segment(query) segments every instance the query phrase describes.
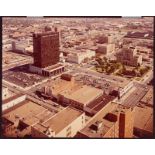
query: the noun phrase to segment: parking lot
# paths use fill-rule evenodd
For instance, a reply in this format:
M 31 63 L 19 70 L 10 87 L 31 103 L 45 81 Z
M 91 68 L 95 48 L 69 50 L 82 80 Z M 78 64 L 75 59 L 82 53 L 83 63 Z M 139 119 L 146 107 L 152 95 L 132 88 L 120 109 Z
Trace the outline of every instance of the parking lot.
M 84 74 L 79 74 L 75 77 L 76 81 L 78 81 L 86 85 L 92 86 L 103 90 L 106 94 L 110 94 L 108 93 L 113 90 L 114 86 L 115 87 L 117 86 L 108 81 L 104 79 L 100 78 L 98 78 Z
M 28 68 L 30 67 L 27 65 L 22 65 L 24 66 L 17 67 L 3 72 L 3 79 L 9 82 L 24 88 L 31 86 L 37 83 L 42 81 L 42 80 L 46 79 L 46 78 L 40 75 L 29 72 Z

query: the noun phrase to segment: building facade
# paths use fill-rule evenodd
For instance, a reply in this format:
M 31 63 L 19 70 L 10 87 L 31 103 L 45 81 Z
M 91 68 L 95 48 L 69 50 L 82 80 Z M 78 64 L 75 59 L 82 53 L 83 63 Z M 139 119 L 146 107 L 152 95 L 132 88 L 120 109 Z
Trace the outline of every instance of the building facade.
M 85 123 L 85 113 L 83 112 L 70 107 L 68 107 L 58 113 L 53 117 L 52 117 L 45 122 L 43 123 L 38 123 L 33 126 L 32 127 L 31 129 L 32 133 L 32 137 L 42 137 L 46 138 L 55 137 L 74 137 L 78 131 L 84 127 Z
M 83 62 L 84 62 L 85 59 L 90 59 L 94 57 L 96 53 L 94 52 L 96 51 L 88 50 L 87 51 L 76 53 L 72 53 L 67 56 L 67 60 L 68 62 L 72 62 L 78 64 L 79 64 Z
M 137 55 L 137 49 L 131 48 L 122 48 L 116 55 L 117 61 L 123 63 L 124 65 L 133 66 L 137 66 L 142 64 L 142 57 L 141 55 Z
M 33 34 L 33 39 L 34 61 L 34 66 L 41 68 L 43 68 L 47 67 L 51 65 L 54 65 L 59 62 L 59 53 L 60 55 L 59 48 L 59 33 L 57 32 L 43 32 L 45 33 L 37 34 Z
M 59 63 L 59 58 L 60 54 L 59 47 L 59 31 L 58 33 L 56 28 L 55 27 L 55 31 L 46 31 L 42 33 L 39 33 L 33 34 L 33 48 L 34 64 L 29 66 L 29 70 L 38 74 L 40 74 L 44 76 L 55 76 L 59 74 L 60 74 L 65 71 L 64 66 Z

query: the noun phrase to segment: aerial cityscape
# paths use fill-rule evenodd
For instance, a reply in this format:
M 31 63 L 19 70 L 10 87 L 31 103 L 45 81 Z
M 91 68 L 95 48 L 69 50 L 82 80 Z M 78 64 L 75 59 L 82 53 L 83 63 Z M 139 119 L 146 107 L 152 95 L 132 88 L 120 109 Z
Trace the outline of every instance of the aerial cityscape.
M 86 17 L 10 17 L 3 17 L 2 20 L 2 134 L 4 138 L 96 138 L 153 138 L 153 54 L 153 17 L 130 17 L 114 18 L 94 17 L 90 18 Z

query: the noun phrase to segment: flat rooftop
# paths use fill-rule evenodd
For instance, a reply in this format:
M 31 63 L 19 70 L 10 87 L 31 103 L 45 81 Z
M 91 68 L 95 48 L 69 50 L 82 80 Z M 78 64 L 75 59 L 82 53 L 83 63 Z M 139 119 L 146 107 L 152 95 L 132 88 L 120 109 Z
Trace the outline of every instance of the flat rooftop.
M 135 108 L 135 114 L 134 127 L 137 128 L 148 131 L 153 132 L 153 108 L 148 106 L 142 105 L 142 107 L 138 106 Z
M 9 51 L 7 52 L 3 52 L 2 57 L 3 57 L 2 62 L 2 67 L 3 67 L 13 64 L 17 63 L 17 65 L 19 61 L 22 61 L 30 59 L 31 57 L 21 54 L 20 54 L 13 52 Z
M 65 91 L 60 94 L 64 96 L 67 98 L 83 104 L 86 105 L 92 101 L 93 100 L 97 98 L 103 94 L 103 91 L 100 89 L 85 85 L 82 86 L 82 87 L 77 90 L 73 92 L 69 91 Z
M 64 66 L 60 64 L 57 64 L 49 66 L 43 69 L 47 71 L 52 71 L 57 69 L 60 68 L 64 67 Z
M 97 130 L 93 129 L 93 125 L 94 127 L 96 122 L 95 123 L 90 125 L 90 126 L 85 129 L 86 135 L 91 138 L 92 138 L 96 137 L 94 138 L 106 136 L 104 135 L 118 122 L 113 122 L 106 119 L 101 119 L 97 121 L 103 122 L 102 123 L 101 127 Z
M 96 111 L 96 113 L 99 111 L 111 101 L 112 101 L 116 98 L 114 96 L 103 94 L 102 96 L 97 99 L 93 101 L 89 104 L 88 105 L 87 107 L 92 110 L 95 111 Z
M 60 33 L 52 31 L 47 31 L 49 32 L 38 32 L 33 34 L 34 37 L 38 37 L 37 36 L 41 37 L 53 35 L 58 35 Z
M 108 132 L 106 131 L 110 131 L 108 130 L 113 127 L 113 125 L 117 122 L 114 122 L 110 121 L 105 118 L 104 118 L 107 114 L 108 113 L 114 111 L 117 107 L 118 105 L 116 103 L 112 102 L 108 105 L 110 106 L 103 111 L 99 113 L 98 113 L 92 117 L 90 121 L 80 132 L 81 133 L 89 137 L 102 137 Z M 102 122 L 102 125 L 99 131 L 97 133 L 96 131 L 92 129 L 92 125 L 96 123 L 94 122 Z
M 3 72 L 3 78 L 4 80 L 14 84 L 23 88 L 29 87 L 35 84 L 36 83 L 41 82 L 45 79 L 47 78 L 38 74 L 32 73 L 29 71 L 29 64 L 25 64 L 27 65 L 18 66 Z
M 34 128 L 39 130 L 40 131 L 44 132 L 49 126 L 54 132 L 55 130 L 55 134 L 59 133 L 62 130 L 66 127 L 81 115 L 83 114 L 83 112 L 79 110 L 73 109 L 75 108 L 68 107 L 58 113 L 53 117 L 47 121 L 42 124 L 38 124 L 34 125 Z
M 80 88 L 82 86 L 80 84 L 75 82 L 73 85 L 72 85 L 70 81 L 65 80 L 61 79 L 56 79 L 56 80 L 49 83 L 49 86 L 51 90 L 52 88 L 52 93 L 55 95 L 57 95 L 62 92 L 64 91 L 71 90 L 69 91 L 74 91 Z
M 122 77 L 114 76 L 115 75 L 108 76 L 110 77 L 108 80 L 108 77 L 101 78 L 99 78 L 100 77 L 101 77 L 99 74 L 99 76 L 98 78 L 96 77 L 89 75 L 81 74 L 79 74 L 75 76 L 75 79 L 80 82 L 80 81 L 87 85 L 92 85 L 101 88 L 105 91 L 110 91 L 116 88 L 117 89 L 119 87 L 123 88 L 129 84 L 131 82 L 133 82 Z M 94 71 L 95 72 L 91 74 L 97 76 L 98 76 L 98 74 L 98 73 Z M 77 73 L 75 72 L 77 71 L 73 72 L 71 73 L 73 74 Z
M 5 99 L 4 99 L 2 104 L 5 104 L 13 100 L 18 98 L 19 97 L 23 96 L 23 94 L 21 93 L 17 94 L 15 94 L 10 96 L 9 98 Z
M 7 88 L 8 87 L 2 86 L 2 98 L 3 104 L 6 103 L 6 100 L 16 95 L 16 93 Z
M 144 103 L 148 104 L 153 105 L 153 87 L 151 87 L 145 95 L 140 101 L 143 103 Z
M 4 114 L 3 117 L 12 122 L 14 122 L 18 119 L 20 118 L 20 120 L 21 120 L 25 123 L 29 125 L 32 125 L 42 120 L 43 121 L 44 121 L 49 117 L 53 116 L 55 113 L 50 112 L 50 111 L 43 107 L 30 100 L 26 99 L 25 101 L 21 102 L 20 106 L 16 106 L 12 108 L 8 109 L 10 110 Z

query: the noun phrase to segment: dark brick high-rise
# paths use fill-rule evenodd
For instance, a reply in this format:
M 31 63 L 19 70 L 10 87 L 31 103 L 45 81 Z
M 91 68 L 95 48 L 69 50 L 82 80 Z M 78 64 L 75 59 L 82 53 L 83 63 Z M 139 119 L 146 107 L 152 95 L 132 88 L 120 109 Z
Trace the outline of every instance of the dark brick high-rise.
M 34 59 L 34 66 L 41 68 L 44 68 L 55 64 L 59 62 L 59 53 L 60 55 L 59 46 L 59 34 L 56 29 L 55 32 L 48 31 L 43 33 L 33 34 L 33 43 Z

